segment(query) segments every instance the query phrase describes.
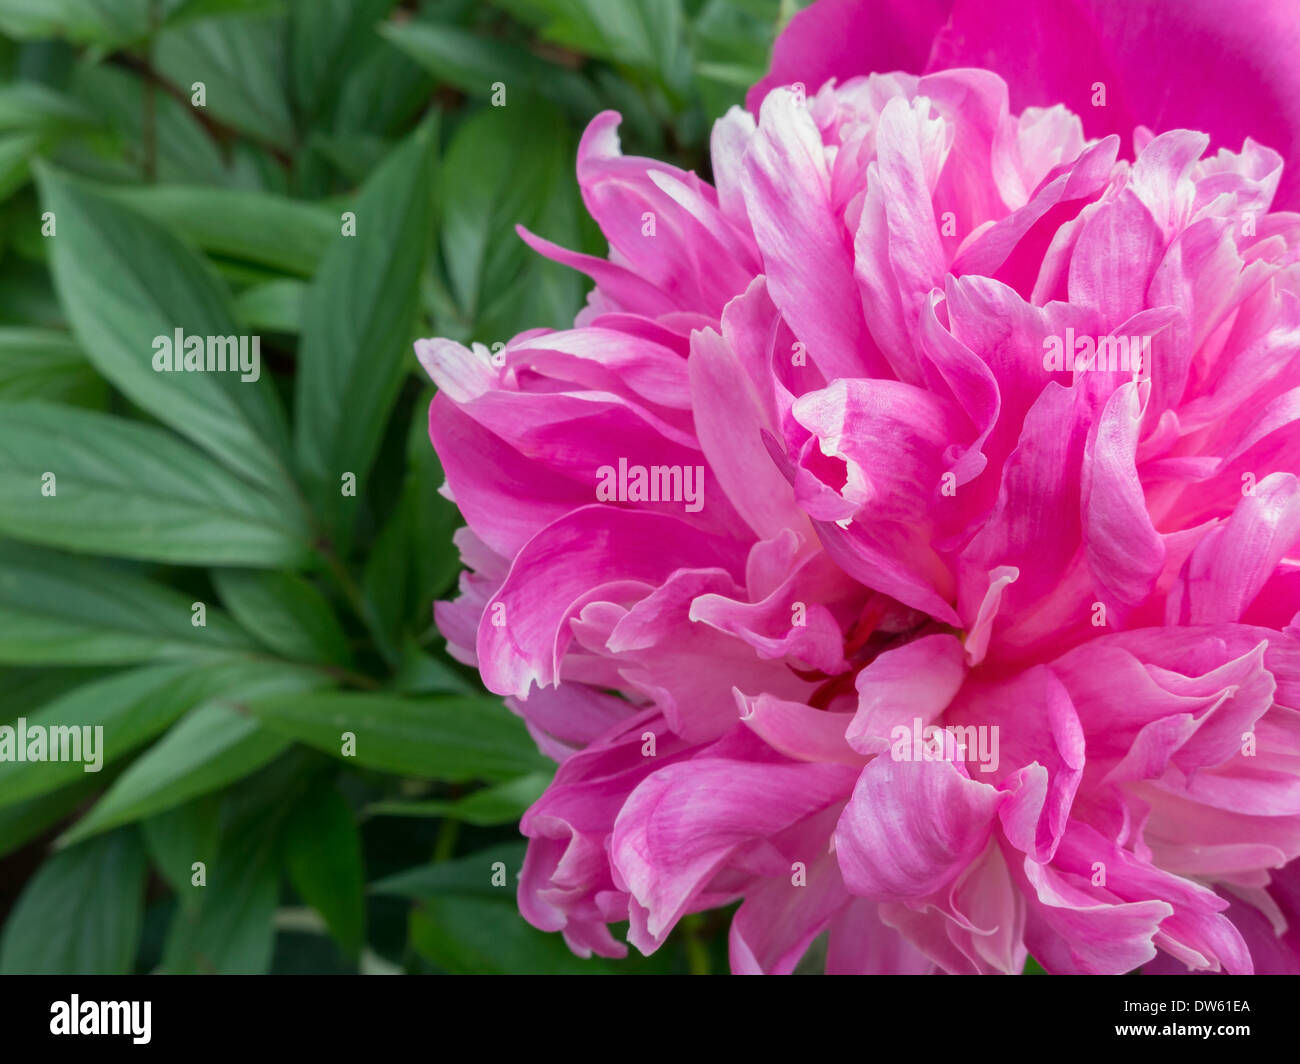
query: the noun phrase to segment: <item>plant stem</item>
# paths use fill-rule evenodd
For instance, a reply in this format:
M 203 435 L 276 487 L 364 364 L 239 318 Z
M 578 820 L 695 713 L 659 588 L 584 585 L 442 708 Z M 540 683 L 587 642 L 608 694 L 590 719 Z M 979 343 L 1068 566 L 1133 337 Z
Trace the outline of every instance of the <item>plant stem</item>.
M 438 863 L 449 860 L 454 852 L 459 833 L 459 821 L 449 818 L 444 818 L 441 823 L 433 856 L 433 862 Z
M 685 949 L 687 954 L 689 975 L 712 975 L 712 965 L 706 944 L 701 935 L 702 924 L 700 914 L 690 914 L 683 918 L 682 923 Z
M 143 178 L 146 183 L 154 183 L 157 178 L 157 119 L 156 83 L 151 79 L 145 79 L 142 86 L 142 116 L 141 135 L 143 158 Z M 159 27 L 159 16 L 157 0 L 149 0 L 149 31 L 146 45 L 147 57 L 151 57 L 154 39 Z
M 333 545 L 327 537 L 321 536 L 316 539 L 315 549 L 324 561 L 336 584 L 367 629 L 376 648 L 389 665 L 395 667 L 397 663 L 395 655 L 360 587 L 334 550 Z

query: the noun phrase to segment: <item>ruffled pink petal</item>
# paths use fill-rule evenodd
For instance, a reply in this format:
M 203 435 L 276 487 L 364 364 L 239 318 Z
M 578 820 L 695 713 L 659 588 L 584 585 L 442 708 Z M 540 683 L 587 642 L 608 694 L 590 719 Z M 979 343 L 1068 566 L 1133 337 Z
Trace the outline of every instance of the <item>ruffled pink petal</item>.
M 1271 0 L 1248 0 L 1227 20 L 1215 0 L 1194 0 L 1176 4 L 1161 0 L 1138 0 L 1120 7 L 1101 0 L 1080 0 L 1069 5 L 1025 5 L 1012 0 L 956 0 L 947 26 L 939 34 L 929 58 L 929 69 L 973 65 L 994 69 L 1010 83 L 1012 110 L 1063 103 L 1084 119 L 1085 132 L 1094 138 L 1115 132 L 1127 140 L 1139 124 L 1156 130 L 1191 129 L 1208 131 L 1215 144 L 1236 150 L 1248 135 L 1287 154 L 1295 149 L 1300 122 L 1296 72 L 1290 59 L 1300 42 L 1300 12 Z M 1280 188 L 1280 206 L 1295 206 L 1295 174 Z M 1105 89 L 1104 106 L 1094 106 L 1099 82 Z M 1207 69 L 1217 72 L 1212 80 L 1202 76 Z M 875 4 L 862 4 L 863 18 Z
M 679 518 L 594 505 L 576 510 L 541 532 L 520 552 L 505 583 L 485 613 L 478 632 L 477 651 L 486 686 L 497 693 L 526 697 L 531 685 L 552 686 L 557 681 L 560 657 L 573 636 L 565 623 L 588 602 L 599 601 L 603 589 L 628 581 L 663 582 L 675 569 L 700 567 L 732 553 L 726 545 L 696 531 Z
M 743 188 L 771 297 L 798 339 L 807 346 L 807 356 L 829 380 L 882 372 L 885 368 L 869 339 L 854 277 L 853 255 L 844 238 L 831 201 L 830 179 L 820 135 L 806 106 L 791 93 L 783 90 L 771 94 L 764 102 L 757 132 L 745 157 Z
M 619 815 L 610 844 L 610 856 L 618 883 L 633 897 L 630 940 L 645 953 L 655 949 L 698 894 L 738 847 L 784 830 L 847 795 L 857 770 L 837 765 L 747 763 L 706 757 L 660 769 L 633 790 Z
M 907 749 L 917 760 L 897 761 L 888 756 L 879 756 L 863 770 L 835 831 L 836 850 L 847 888 L 853 893 L 880 901 L 928 895 L 951 880 L 983 849 L 988 840 L 1001 796 L 994 788 L 963 775 L 951 762 L 921 760 L 922 751 Z

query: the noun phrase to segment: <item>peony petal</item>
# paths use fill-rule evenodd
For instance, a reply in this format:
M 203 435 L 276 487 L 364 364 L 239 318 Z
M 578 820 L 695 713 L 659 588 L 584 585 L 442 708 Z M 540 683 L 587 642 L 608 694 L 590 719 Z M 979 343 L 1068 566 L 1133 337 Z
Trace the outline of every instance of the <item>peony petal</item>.
M 897 70 L 920 72 L 930 54 L 933 38 L 952 6 L 952 0 L 878 0 L 868 3 L 857 0 L 822 0 L 795 14 L 774 45 L 771 72 L 750 90 L 745 104 L 756 114 L 765 98 L 774 88 L 803 82 L 811 95 L 832 77 L 844 80 L 856 75 Z
M 992 786 L 969 779 L 948 761 L 896 761 L 881 755 L 864 768 L 835 831 L 836 849 L 846 886 L 851 893 L 878 900 L 900 899 L 928 895 L 952 880 L 987 844 L 1001 796 Z
M 802 764 L 760 764 L 707 757 L 659 769 L 633 790 L 618 817 L 610 843 L 610 857 L 618 880 L 633 898 L 631 941 L 646 954 L 657 947 L 709 879 L 735 850 L 747 842 L 780 832 L 847 796 L 857 770 L 846 766 Z
M 956 0 L 949 23 L 939 34 L 929 58 L 930 70 L 970 64 L 994 69 L 1009 81 L 1012 110 L 1063 103 L 1084 118 L 1085 132 L 1094 138 L 1114 132 L 1127 139 L 1139 123 L 1159 132 L 1175 129 L 1206 130 L 1215 144 L 1237 149 L 1247 135 L 1286 153 L 1294 152 L 1300 127 L 1297 76 L 1290 58 L 1300 46 L 1300 18 L 1294 7 L 1269 0 L 1245 0 L 1226 21 L 1216 0 L 1137 0 L 1118 6 L 1103 0 L 1079 0 L 1069 5 L 1025 5 L 1014 0 Z M 1296 207 L 1296 175 L 1292 174 L 1279 191 L 1280 206 Z M 1105 87 L 1104 106 L 1095 106 L 1099 84 Z M 863 3 L 860 17 L 866 18 L 874 4 Z M 1205 79 L 1204 70 L 1215 70 L 1215 78 Z
M 756 535 L 763 540 L 786 529 L 803 530 L 810 535 L 811 530 L 796 504 L 789 484 L 772 461 L 752 462 L 752 454 L 759 449 L 762 431 L 775 432 L 768 397 L 761 394 L 747 367 L 765 363 L 776 326 L 776 312 L 767 296 L 762 278 L 757 279 L 745 294 L 729 303 L 723 315 L 722 336 L 710 330 L 693 334 L 688 365 L 696 428 L 704 454 L 725 493 Z
M 858 376 L 867 370 L 878 376 L 886 368 L 869 340 L 853 274 L 853 259 L 831 205 L 829 175 L 820 136 L 808 110 L 790 91 L 778 90 L 764 101 L 757 131 L 745 160 L 743 185 L 754 234 L 761 252 L 770 296 L 799 340 L 806 344 L 810 359 L 828 379 Z
M 528 543 L 518 556 L 508 578 L 485 613 L 478 633 L 477 650 L 485 684 L 494 692 L 526 697 L 531 686 L 553 686 L 557 681 L 560 656 L 572 637 L 565 624 L 586 602 L 598 600 L 602 587 L 624 580 L 663 582 L 675 569 L 696 567 L 731 554 L 726 545 L 694 530 L 679 518 L 594 505 L 579 509 L 553 524 Z
M 852 748 L 864 754 L 876 753 L 889 743 L 891 732 L 900 725 L 910 730 L 915 719 L 926 726 L 939 717 L 958 691 L 965 677 L 963 646 L 956 637 L 946 634 L 935 634 L 922 637 L 893 650 L 885 651 L 857 675 L 856 686 L 859 698 L 857 710 L 844 737 Z
M 1300 481 L 1290 473 L 1274 473 L 1257 483 L 1254 493 L 1241 499 L 1228 522 L 1205 537 L 1187 561 L 1184 578 L 1169 600 L 1170 623 L 1200 624 L 1238 621 L 1285 556 L 1289 556 L 1300 537 Z
M 1137 387 L 1130 382 L 1113 392 L 1089 439 L 1083 466 L 1083 532 L 1090 569 L 1103 590 L 1120 606 L 1134 606 L 1149 594 L 1162 568 L 1166 549 L 1153 528 L 1134 465 L 1134 456 L 1140 420 Z
M 852 720 L 847 714 L 815 709 L 805 704 L 778 699 L 766 694 L 747 696 L 736 689 L 735 694 L 742 721 L 768 744 L 788 757 L 803 761 L 846 764 L 860 766 L 866 763 L 867 757 L 857 752 L 846 740 L 846 731 Z

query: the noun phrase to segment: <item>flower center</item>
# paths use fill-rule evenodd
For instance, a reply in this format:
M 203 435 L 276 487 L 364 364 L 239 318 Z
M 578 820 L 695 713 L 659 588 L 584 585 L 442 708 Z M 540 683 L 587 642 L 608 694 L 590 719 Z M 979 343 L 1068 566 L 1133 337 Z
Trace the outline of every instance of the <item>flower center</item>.
M 807 701 L 811 707 L 827 711 L 837 697 L 855 692 L 857 675 L 885 651 L 895 649 L 925 635 L 943 633 L 961 634 L 950 625 L 935 620 L 922 612 L 914 610 L 879 592 L 873 592 L 866 601 L 857 619 L 849 626 L 844 638 L 844 656 L 849 664 L 849 669 L 833 675 L 817 670 L 801 670 L 790 667 L 799 677 L 810 682 L 821 681 Z

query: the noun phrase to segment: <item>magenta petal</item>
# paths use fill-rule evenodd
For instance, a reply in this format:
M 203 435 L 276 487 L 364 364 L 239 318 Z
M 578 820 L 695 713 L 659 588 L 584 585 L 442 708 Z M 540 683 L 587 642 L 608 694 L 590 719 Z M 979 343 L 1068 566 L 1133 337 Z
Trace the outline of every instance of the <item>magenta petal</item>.
M 1210 132 L 1216 146 L 1238 149 L 1247 135 L 1285 153 L 1294 152 L 1300 130 L 1300 78 L 1291 59 L 1300 43 L 1300 11 L 1274 0 L 1245 0 L 1228 20 L 1216 0 L 1136 0 L 1119 6 L 1103 0 L 1082 0 L 1066 5 L 1026 5 L 1014 0 L 956 0 L 948 26 L 939 35 L 929 61 L 932 69 L 972 64 L 994 69 L 1009 81 L 1012 110 L 1063 102 L 1084 118 L 1086 132 L 1093 138 L 1116 132 L 1127 141 L 1136 125 L 1147 125 L 1157 132 L 1183 128 Z M 1294 208 L 1297 185 L 1294 171 L 1280 189 L 1280 206 Z M 1098 82 L 1105 84 L 1105 106 L 1092 106 Z M 1202 76 L 1209 69 L 1216 71 L 1213 80 Z
M 770 73 L 750 90 L 746 102 L 749 109 L 757 113 L 764 98 L 773 88 L 803 82 L 811 95 L 830 78 L 846 79 L 866 73 L 905 70 L 920 73 L 930 53 L 934 36 L 952 5 L 952 0 L 822 0 L 797 13 L 775 43 Z
M 1252 495 L 1243 497 L 1225 526 L 1209 534 L 1186 562 L 1185 592 L 1171 597 L 1171 614 L 1182 623 L 1197 624 L 1238 621 L 1285 556 L 1290 554 L 1300 536 L 1300 481 L 1290 473 L 1275 473 L 1261 480 Z
M 826 974 L 889 975 L 930 975 L 935 969 L 935 963 L 893 928 L 882 921 L 880 914 L 881 905 L 864 898 L 855 898 L 835 917 L 830 926 Z
M 845 714 L 818 710 L 804 704 L 774 698 L 767 694 L 751 697 L 736 691 L 742 721 L 774 749 L 794 759 L 805 761 L 839 763 L 860 766 L 866 764 L 867 758 L 855 750 L 846 740 L 846 731 L 852 719 Z
M 1153 900 L 1127 903 L 1108 903 L 1085 891 L 1076 876 L 1072 879 L 1026 858 L 1022 869 L 1030 890 L 1025 942 L 1033 956 L 1051 973 L 1127 974 L 1155 956 L 1156 950 L 1153 940 L 1161 922 L 1174 912 L 1169 902 Z
M 798 510 L 791 487 L 772 461 L 754 463 L 750 456 L 765 432 L 774 433 L 777 429 L 770 406 L 770 394 L 764 395 L 752 372 L 771 358 L 768 347 L 778 318 L 760 278 L 746 292 L 729 303 L 722 317 L 722 335 L 710 330 L 693 333 L 688 367 L 696 430 L 705 456 L 727 497 L 761 540 L 777 534 L 786 528 L 808 527 Z
M 772 300 L 782 312 L 798 340 L 806 344 L 809 357 L 828 379 L 861 375 L 865 369 L 884 369 L 879 363 L 873 367 L 868 352 L 872 352 L 853 274 L 853 258 L 832 205 L 829 173 L 819 132 L 808 110 L 793 94 L 782 90 L 770 95 L 763 105 L 757 132 L 746 157 L 743 181 L 746 200 Z
M 896 649 L 883 653 L 857 676 L 856 685 L 859 697 L 858 707 L 845 736 L 849 746 L 862 753 L 876 753 L 887 743 L 894 728 L 901 725 L 909 729 L 915 719 L 927 725 L 942 713 L 959 689 L 965 676 L 962 643 L 947 633 L 923 637 Z
M 1106 326 L 1118 326 L 1144 308 L 1148 285 L 1163 249 L 1163 236 L 1150 212 L 1131 190 L 1126 189 L 1114 200 L 1101 202 L 1084 220 L 1071 261 L 1068 280 L 1070 301 L 1074 305 L 1094 312 Z M 1123 269 L 1116 269 L 1116 263 L 1123 263 Z
M 747 896 L 732 922 L 729 940 L 731 968 L 734 974 L 789 974 L 815 938 L 848 901 L 834 856 L 824 852 L 813 862 L 799 862 L 803 869 L 796 868 L 790 875 L 767 878 Z
M 651 775 L 632 792 L 618 818 L 610 844 L 610 855 L 619 883 L 634 898 L 632 940 L 643 952 L 653 951 L 735 848 L 785 829 L 847 795 L 856 770 L 846 766 L 758 764 L 706 758 L 667 767 Z
M 863 770 L 835 831 L 836 849 L 847 888 L 854 894 L 880 900 L 925 896 L 949 882 L 987 844 L 1001 796 L 994 788 L 964 776 L 949 761 L 896 761 L 882 754 Z
M 531 685 L 549 686 L 557 682 L 559 659 L 572 636 L 565 623 L 587 602 L 598 601 L 603 587 L 618 581 L 664 581 L 674 569 L 692 567 L 728 554 L 725 547 L 676 518 L 592 505 L 578 510 L 544 530 L 522 550 L 502 588 L 487 609 L 479 629 L 477 649 L 485 684 L 496 693 L 526 697 Z
M 1084 538 L 1092 571 L 1102 588 L 1118 603 L 1128 607 L 1138 602 L 1150 591 L 1163 566 L 1165 550 L 1148 513 L 1134 463 L 1139 419 L 1137 386 L 1129 383 L 1113 392 L 1090 440 L 1084 462 L 1083 508 Z

